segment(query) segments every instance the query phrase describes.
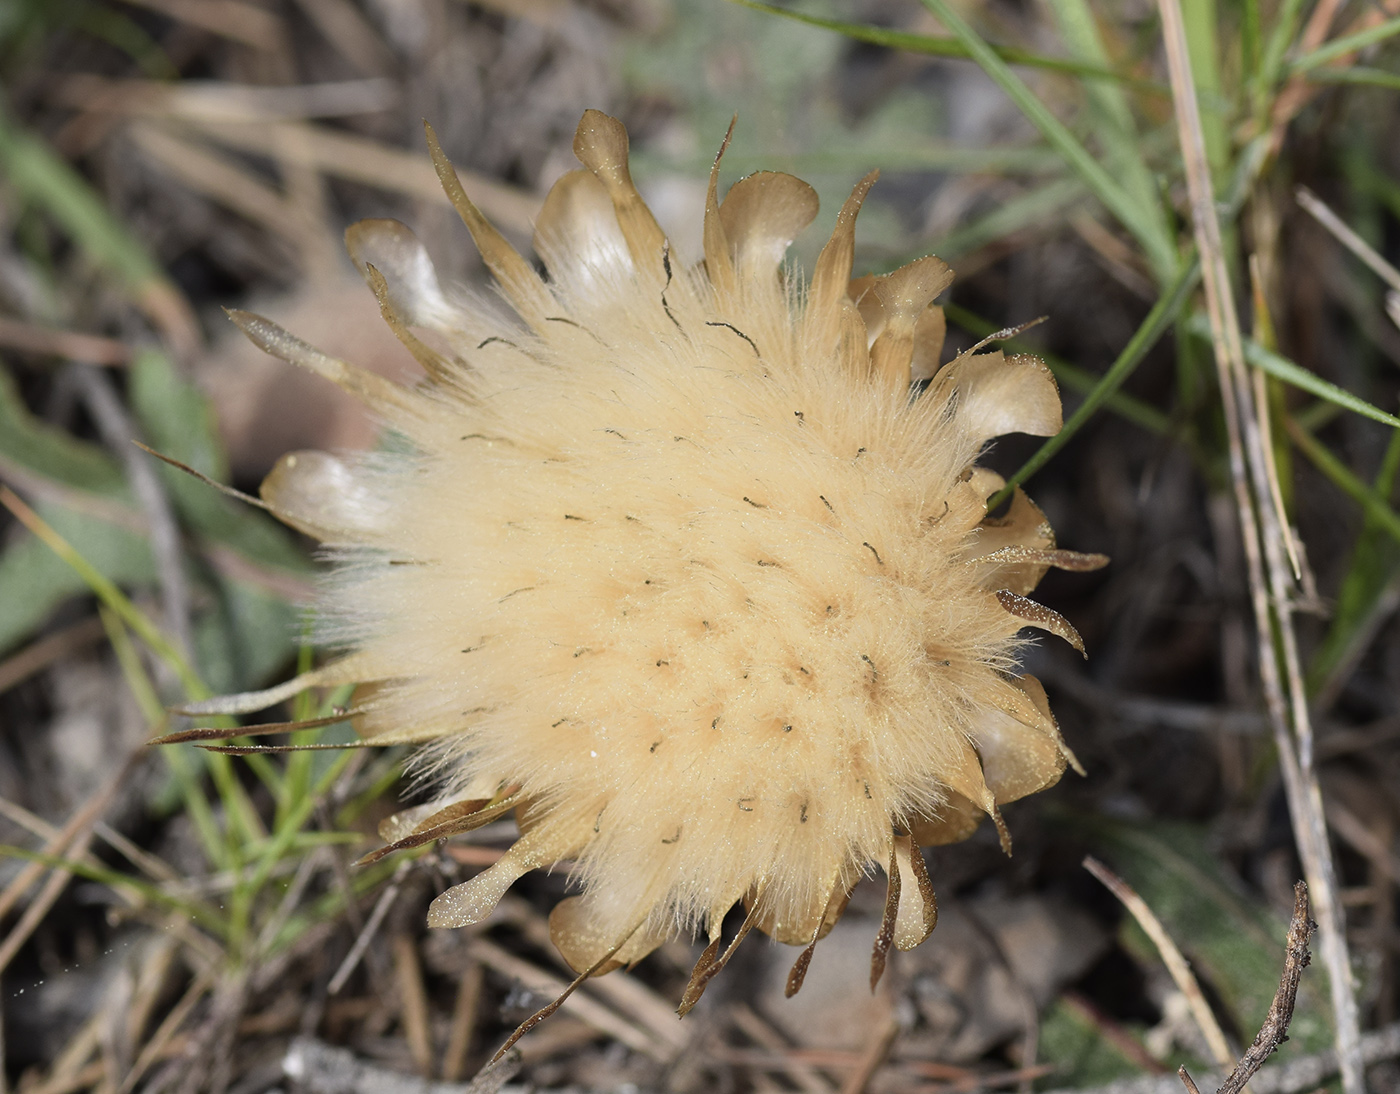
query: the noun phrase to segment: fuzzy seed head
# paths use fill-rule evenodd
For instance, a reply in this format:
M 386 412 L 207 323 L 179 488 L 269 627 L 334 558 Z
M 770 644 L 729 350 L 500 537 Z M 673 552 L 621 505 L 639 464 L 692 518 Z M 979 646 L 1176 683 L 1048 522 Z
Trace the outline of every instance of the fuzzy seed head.
M 540 214 L 535 244 L 549 274 L 543 279 L 480 217 L 429 134 L 439 172 L 508 304 L 449 302 L 419 242 L 395 221 L 362 221 L 347 239 L 390 324 L 429 374 L 418 388 L 403 388 L 321 354 L 256 316 L 234 316 L 259 344 L 359 394 L 403 441 L 390 452 L 344 457 L 299 452 L 284 458 L 262 489 L 277 515 L 328 543 L 338 563 L 322 607 L 334 639 L 354 652 L 302 683 L 356 682 L 356 726 L 370 743 L 418 742 L 443 791 L 436 805 L 396 817 L 383 834 L 406 845 L 464 830 L 514 810 L 523 834 L 498 864 L 438 897 L 429 914 L 436 927 L 478 922 L 525 871 L 571 861 L 580 892 L 554 909 L 553 937 L 576 970 L 596 973 L 639 958 L 677 930 L 702 930 L 715 943 L 726 911 L 743 900 L 751 927 L 807 947 L 832 925 L 859 876 L 877 866 L 890 874 L 891 902 L 875 952 L 918 944 L 936 916 L 919 846 L 962 839 L 1000 804 L 1054 783 L 1069 757 L 1036 680 L 1014 673 L 1019 632 L 1033 625 L 1079 642 L 1064 619 L 1026 599 L 1048 566 L 1089 569 L 1105 560 L 1058 550 L 1044 517 L 1018 488 L 1004 516 L 988 517 L 986 500 L 1004 484 L 974 462 L 991 437 L 1013 431 L 1049 436 L 1061 426 L 1058 391 L 1038 358 L 969 352 L 941 367 L 943 312 L 931 303 L 953 276 L 932 256 L 880 277 L 850 281 L 855 216 L 874 176 L 857 185 L 807 284 L 781 266 L 787 246 L 816 214 L 816 194 L 793 176 L 762 172 L 733 184 L 721 205 L 712 172 L 701 267 L 682 269 L 631 181 L 622 125 L 590 110 L 574 144 L 584 167 L 557 182 Z M 687 1006 L 722 962 L 713 944 L 697 968 Z

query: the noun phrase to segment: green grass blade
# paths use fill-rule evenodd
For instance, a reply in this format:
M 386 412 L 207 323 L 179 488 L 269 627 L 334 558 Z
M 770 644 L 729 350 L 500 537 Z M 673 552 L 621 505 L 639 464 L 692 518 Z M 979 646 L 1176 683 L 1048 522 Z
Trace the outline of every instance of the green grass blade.
M 313 759 L 311 753 L 291 753 L 287 758 L 284 769 L 283 792 L 277 799 L 273 830 L 280 830 L 288 815 L 309 792 Z M 301 692 L 292 702 L 292 720 L 301 721 L 330 714 L 329 709 L 317 711 L 313 694 L 309 690 Z M 314 649 L 304 635 L 303 640 L 298 648 L 297 671 L 298 677 L 311 670 L 314 663 Z M 321 731 L 312 729 L 291 734 L 290 741 L 295 745 L 316 743 L 322 735 Z
M 154 293 L 164 294 L 175 291 L 143 244 L 110 212 L 85 180 L 41 140 L 23 131 L 12 121 L 0 100 L 0 160 L 7 183 L 16 190 L 24 203 L 45 211 L 95 264 L 116 277 L 131 297 L 139 301 Z
M 1244 356 L 1249 363 L 1267 374 L 1353 412 L 1392 427 L 1400 427 L 1400 417 L 1389 414 L 1363 399 L 1327 381 L 1285 357 L 1247 338 L 1244 342 Z M 1187 325 L 1193 335 L 1208 343 L 1212 340 L 1210 327 L 1205 315 L 1195 315 Z
M 1304 73 L 1345 55 L 1393 37 L 1400 32 L 1400 16 L 1361 31 L 1335 39 L 1313 51 L 1296 59 L 1289 67 L 1291 73 Z
M 7 460 L 35 474 L 76 489 L 89 491 L 107 498 L 129 500 L 130 494 L 119 466 L 107 450 L 92 442 L 81 440 L 31 414 L 22 397 L 18 386 L 7 369 L 0 368 L 0 460 Z
M 953 259 L 971 252 L 981 247 L 1031 227 L 1060 223 L 1060 214 L 1086 195 L 1082 183 L 1075 178 L 1064 178 L 1044 185 L 999 204 L 991 211 L 962 226 L 939 241 L 936 247 L 937 253 L 944 258 Z
M 1322 68 L 1314 69 L 1306 73 L 1308 82 L 1334 84 L 1352 84 L 1377 87 L 1388 90 L 1400 90 L 1400 74 L 1372 67 L 1360 66 L 1351 66 L 1344 68 Z
M 1367 519 L 1400 543 L 1400 518 L 1384 497 L 1358 477 L 1324 445 L 1292 419 L 1286 423 L 1290 438 L 1315 467 L 1337 487 L 1360 505 Z
M 1338 591 L 1330 625 L 1308 668 L 1307 680 L 1310 694 L 1331 690 L 1335 674 L 1354 662 L 1356 656 L 1375 634 L 1373 628 L 1379 613 L 1388 612 L 1386 592 L 1400 573 L 1400 544 L 1388 537 L 1368 514 L 1359 534 L 1344 578 Z M 1382 499 L 1391 498 L 1397 473 L 1400 469 L 1400 430 L 1392 432 L 1374 487 L 1375 494 Z
M 1175 282 L 1154 306 L 1117 358 L 1059 432 L 1045 442 L 988 502 L 989 512 L 1010 497 L 1015 486 L 1025 481 L 1059 451 L 1122 384 L 1173 323 L 1197 285 L 1200 275 L 1200 263 L 1193 261 L 1179 273 Z
M 231 895 L 231 943 L 237 951 L 247 936 L 253 904 L 266 885 L 278 863 L 290 853 L 294 851 L 303 826 L 326 790 L 354 756 L 348 751 L 338 756 L 318 782 L 313 792 L 305 795 L 280 821 L 279 826 L 262 848 L 251 874 L 241 879 Z
M 219 935 L 223 935 L 227 928 L 227 920 L 215 909 L 206 905 L 182 899 L 143 879 L 95 864 L 90 864 L 53 856 L 11 845 L 0 845 L 0 858 L 14 858 L 34 862 L 118 889 L 125 888 L 138 893 L 154 904 L 177 911 Z
M 100 572 L 50 525 L 6 486 L 0 483 L 0 502 L 43 543 L 76 572 L 99 601 L 175 672 L 187 697 L 195 700 L 209 697 L 210 692 L 183 656 L 152 621 L 108 578 Z M 249 842 L 263 835 L 257 813 L 234 773 L 228 757 L 206 752 L 206 764 L 232 823 L 238 827 L 243 842 Z M 236 859 L 238 852 L 238 842 L 230 838 L 229 846 Z
M 1145 212 L 1155 213 L 1161 235 L 1166 238 L 1168 231 L 1159 193 L 1144 157 L 1127 95 L 1118 83 L 1107 79 L 1085 76 L 1084 86 L 1096 133 L 1111 172 L 1120 179 Z M 1109 59 L 1087 0 L 1051 0 L 1050 7 L 1064 42 L 1078 59 L 1100 68 L 1110 68 Z
M 807 25 L 829 30 L 857 41 L 925 55 L 964 59 L 972 56 L 963 42 L 956 38 L 925 35 L 883 27 L 842 21 L 794 11 L 755 0 L 729 0 L 738 5 L 767 14 L 779 16 Z M 989 47 L 1007 63 L 1082 76 L 1091 76 L 1162 94 L 1168 93 L 1164 85 L 1124 74 L 1106 65 L 1061 59 L 1013 47 Z
M 207 690 L 187 661 L 150 618 L 140 611 L 120 589 L 104 575 L 98 571 L 55 530 L 6 486 L 0 485 L 0 502 L 42 542 L 77 573 L 92 592 L 164 662 L 177 674 L 190 699 L 208 698 Z
M 1258 70 L 1254 75 L 1252 91 L 1253 105 L 1256 121 L 1263 128 L 1272 105 L 1273 91 L 1280 79 L 1283 69 L 1285 56 L 1296 34 L 1303 7 L 1303 0 L 1283 0 L 1265 47 Z
M 1133 197 L 1085 148 L 967 22 L 956 13 L 945 0 L 920 0 L 924 7 L 937 17 L 967 48 L 970 56 L 1012 100 L 1071 169 L 1103 204 L 1138 240 L 1161 283 L 1169 283 L 1179 264 L 1175 247 L 1148 211 L 1140 207 Z
M 1259 0 L 1243 0 L 1240 33 L 1240 51 L 1242 72 L 1249 74 L 1257 73 L 1261 59 L 1262 29 Z
M 217 869 L 231 869 L 231 856 L 212 809 L 194 772 L 195 751 L 187 746 L 174 746 L 161 752 L 174 778 L 186 810 L 194 825 L 206 857 Z M 99 604 L 99 615 L 125 680 L 150 727 L 158 734 L 164 730 L 169 719 L 127 629 L 108 607 Z

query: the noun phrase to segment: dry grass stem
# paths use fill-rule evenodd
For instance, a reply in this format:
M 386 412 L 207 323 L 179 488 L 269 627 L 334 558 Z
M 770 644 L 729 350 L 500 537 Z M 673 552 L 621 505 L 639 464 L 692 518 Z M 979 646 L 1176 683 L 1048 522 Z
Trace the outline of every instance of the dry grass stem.
M 162 14 L 189 25 L 258 49 L 271 52 L 281 49 L 285 40 L 282 20 L 271 12 L 243 0 L 128 0 L 133 4 Z
M 596 986 L 588 981 L 586 992 L 574 992 L 564 1001 L 563 1010 L 635 1051 L 662 1061 L 669 1060 L 673 1054 L 668 1046 L 659 1043 L 659 1039 L 621 1016 L 588 993 Z M 515 980 L 528 991 L 549 998 L 557 998 L 570 986 L 568 982 L 511 953 L 483 938 L 474 938 L 470 944 L 471 955 L 484 966 L 501 975 Z
M 1253 1094 L 1307 1094 L 1324 1086 L 1339 1073 L 1335 1051 L 1329 1050 L 1301 1057 L 1284 1065 L 1266 1066 L 1252 1076 L 1249 1085 Z M 1053 1089 L 1045 1094 L 1181 1094 L 1183 1084 L 1177 1074 L 1116 1081 L 1111 1084 L 1074 1091 Z M 1361 1060 L 1367 1067 L 1400 1057 L 1400 1023 L 1393 1024 L 1365 1034 L 1361 1037 Z M 1199 1078 L 1208 1091 L 1224 1082 L 1225 1076 L 1214 1073 Z
M 1382 167 L 1399 1 L 1287 0 L 1255 14 L 1160 0 L 1167 59 L 1140 50 L 1141 13 L 1072 1 L 959 9 L 976 30 L 924 13 L 885 27 L 889 0 L 846 0 L 837 37 L 784 4 L 689 0 L 81 0 L 0 0 L 0 356 L 0 823 L 12 858 L 0 862 L 0 1094 L 545 1094 L 622 1089 L 708 1094 L 1159 1094 L 1353 1094 L 1400 1068 L 1400 808 L 1388 793 L 1400 751 L 1394 482 L 1400 439 L 1370 474 L 1388 431 L 1358 419 L 1400 399 L 1400 273 Z M 1004 347 L 1003 365 L 1041 345 L 1060 388 L 1088 397 L 1067 464 L 1043 451 L 1016 474 L 1050 497 L 1065 537 L 1114 554 L 1114 568 L 1049 590 L 1094 657 L 1092 675 L 1046 652 L 1046 683 L 1064 734 L 1041 757 L 1057 771 L 1073 746 L 1089 775 L 1007 815 L 1025 828 L 1008 892 L 994 832 L 923 856 L 896 826 L 895 888 L 857 894 L 830 935 L 799 1000 L 782 1001 L 791 952 L 738 950 L 726 983 L 680 1020 L 737 945 L 733 919 L 690 898 L 681 916 L 622 914 L 637 893 L 592 879 L 590 851 L 656 827 L 646 854 L 712 856 L 721 874 L 745 858 L 695 825 L 692 771 L 667 753 L 684 734 L 740 742 L 748 725 L 683 701 L 672 679 L 707 657 L 758 720 L 790 694 L 813 717 L 838 709 L 819 681 L 857 679 L 851 710 L 886 696 L 905 663 L 955 668 L 927 641 L 890 658 L 890 617 L 850 630 L 851 605 L 774 597 L 842 641 L 825 673 L 801 643 L 710 653 L 741 618 L 766 619 L 751 597 L 696 603 L 697 657 L 675 656 L 671 624 L 632 656 L 605 635 L 515 657 L 481 618 L 528 620 L 539 574 L 500 582 L 501 599 L 448 609 L 471 579 L 411 607 L 380 672 L 321 663 L 325 629 L 296 630 L 307 603 L 359 612 L 354 594 L 328 596 L 304 541 L 270 522 L 287 508 L 253 486 L 281 452 L 331 449 L 356 478 L 406 454 L 373 442 L 374 414 L 303 390 L 301 373 L 220 340 L 220 306 L 255 300 L 327 357 L 288 339 L 292 361 L 417 413 L 405 351 L 433 378 L 503 383 L 460 411 L 518 423 L 441 421 L 442 453 L 468 452 L 425 525 L 449 527 L 483 474 L 502 470 L 500 543 L 576 537 L 544 560 L 550 582 L 603 540 L 596 502 L 619 475 L 583 473 L 541 510 L 540 537 L 516 519 L 561 444 L 619 466 L 651 436 L 685 457 L 672 483 L 735 458 L 739 561 L 765 589 L 799 579 L 765 548 L 784 513 L 763 448 L 696 446 L 696 429 L 657 418 L 687 401 L 672 366 L 644 404 L 615 389 L 599 412 L 569 417 L 614 382 L 569 387 L 602 346 L 615 364 L 633 340 L 589 302 L 601 293 L 655 346 L 629 377 L 696 346 L 717 354 L 716 376 L 771 361 L 801 319 L 803 376 L 817 344 L 861 347 L 899 404 L 986 333 L 1047 313 L 1043 337 Z M 422 799 L 404 744 L 427 723 L 388 702 L 435 654 L 446 668 L 423 708 L 462 739 L 506 718 L 456 680 L 504 681 L 513 699 L 595 672 L 602 714 L 527 712 L 565 746 L 635 708 L 664 728 L 626 754 L 678 772 L 684 824 L 641 824 L 591 798 L 594 785 L 639 786 L 600 748 L 583 766 L 587 793 L 558 795 L 588 853 L 558 851 L 530 809 L 475 818 L 466 806 L 520 781 L 491 767 L 463 795 L 469 833 L 397 841 L 402 861 L 352 864 L 393 801 Z M 773 264 L 818 197 L 777 167 L 812 177 L 828 225 L 853 179 L 875 167 L 894 175 L 870 194 L 854 250 L 821 276 L 850 331 L 794 287 L 821 241 Z M 815 537 L 874 512 L 877 438 L 833 440 L 835 489 L 795 477 Z M 1308 878 L 1333 993 L 1309 983 L 1278 1058 L 1306 951 L 1307 908 L 1300 891 L 1282 980 L 1261 906 L 1300 874 Z M 961 267 L 953 297 L 920 313 L 905 378 L 905 281 L 858 277 L 932 249 Z M 850 926 L 913 940 L 933 919 L 919 873 L 948 888 L 939 938 L 904 954 L 874 999 L 844 974 L 871 948 Z M 762 763 L 714 797 L 747 826 L 773 801 L 782 848 L 829 823 L 813 795 L 751 794 Z M 672 534 L 687 569 L 621 581 L 626 631 L 700 569 L 691 504 Z M 902 581 L 897 519 L 848 539 L 864 587 Z M 387 581 L 415 581 L 414 559 L 467 558 L 547 573 L 509 549 L 464 550 L 397 540 Z M 819 413 L 804 385 L 759 438 L 806 437 L 850 416 L 851 399 Z M 755 271 L 793 307 L 756 322 L 747 296 L 709 311 L 708 292 Z M 479 919 L 495 880 L 536 861 L 511 842 L 536 831 L 561 871 L 517 886 Z M 751 885 L 744 926 L 802 947 L 812 935 L 789 916 Z M 1034 569 L 1069 558 L 1052 544 L 1006 563 L 1006 623 Z M 1077 867 L 1086 850 L 1114 865 L 1085 860 L 1157 947 L 1142 951 Z M 666 941 L 645 966 L 633 961 L 655 926 L 699 917 L 698 946 Z M 1039 77 L 1006 97 L 976 45 L 988 30 L 1003 61 Z M 119 775 L 130 733 L 184 743 Z M 781 699 L 753 704 L 752 665 L 785 669 Z M 707 190 L 712 144 L 738 101 L 748 104 Z M 952 784 L 934 835 L 954 835 L 969 797 Z M 1212 1062 L 1178 1078 L 1162 1053 L 1190 1043 Z M 1298 850 L 1277 846 L 1272 806 L 1285 791 Z M 190 744 L 278 741 L 234 762 Z M 620 687 L 607 658 L 637 662 L 652 688 Z M 418 926 L 433 897 L 462 923 L 450 933 Z M 1230 1051 L 1278 986 L 1273 1008 L 1248 1053 Z M 1033 508 L 986 522 L 1007 536 L 1044 516 Z M 1164 963 L 1175 984 L 1146 1036 L 1135 1019 L 1154 1011 Z M 771 756 L 813 730 L 783 714 Z M 630 535 L 648 517 L 627 494 L 613 522 Z M 585 170 L 543 198 L 568 161 L 571 132 Z M 347 520 L 358 504 L 328 478 L 323 497 Z M 349 249 L 381 307 L 346 282 Z M 1215 351 L 1167 344 L 1173 321 Z M 1162 125 L 1168 65 L 1179 130 Z M 1346 942 L 1367 979 L 1350 994 Z M 632 890 L 671 892 L 641 869 Z M 429 619 L 464 631 L 430 643 Z M 515 396 L 538 368 L 542 399 Z M 623 545 L 624 566 L 662 555 Z M 1029 449 L 1000 446 L 999 473 Z M 970 629 L 941 599 L 930 613 Z M 173 454 L 135 450 L 134 431 Z M 284 344 L 269 322 L 254 347 Z M 522 664 L 547 683 L 519 688 Z M 295 663 L 302 683 L 272 686 Z
M 733 1025 L 748 1038 L 765 1050 L 764 1057 L 771 1061 L 775 1069 L 782 1070 L 804 1094 L 833 1094 L 836 1088 L 817 1070 L 818 1062 L 793 1049 L 783 1036 L 747 1004 L 738 1003 L 729 1008 L 729 1017 Z M 850 1058 L 850 1054 L 843 1054 L 843 1062 L 853 1067 L 859 1062 Z
M 1299 186 L 1296 191 L 1297 203 L 1323 226 L 1333 236 L 1388 284 L 1392 290 L 1400 291 L 1400 271 L 1370 246 L 1333 211 L 1305 186 Z
M 393 81 L 382 78 L 330 81 L 305 85 L 272 87 L 217 81 L 187 81 L 174 85 L 161 81 L 109 79 L 89 74 L 77 74 L 62 82 L 55 97 L 58 102 L 82 111 L 212 121 L 259 123 L 360 115 L 383 112 L 396 104 L 399 89 Z
M 165 488 L 151 463 L 131 443 L 139 438 L 139 432 L 108 376 L 90 365 L 75 365 L 74 372 L 77 387 L 102 439 L 122 463 L 133 492 L 145 518 L 147 537 L 155 563 L 165 632 L 177 652 L 187 660 L 193 647 L 189 581 L 186 574 L 181 530 Z M 156 670 L 173 686 L 176 674 L 172 667 L 159 663 Z
M 154 1064 L 160 1061 L 168 1051 L 172 1041 L 199 1002 L 213 990 L 217 976 L 212 970 L 206 970 L 197 975 L 145 1044 L 130 1070 L 116 1090 L 116 1094 L 129 1094 Z
M 137 124 L 131 127 L 132 142 L 163 170 L 194 191 L 250 220 L 277 238 L 291 241 L 299 255 L 304 272 L 311 272 L 317 265 L 307 255 L 320 249 L 304 220 L 280 192 L 256 178 L 233 158 L 184 140 L 165 129 L 149 124 Z
M 368 920 L 359 932 L 351 949 L 330 981 L 327 990 L 330 996 L 337 995 L 359 964 L 370 944 L 399 895 L 404 878 L 413 864 L 413 859 L 406 859 L 398 867 L 390 883 L 379 896 Z M 347 892 L 349 887 L 346 879 Z
M 14 654 L 0 661 L 0 690 L 1 694 L 60 660 L 99 640 L 105 633 L 99 617 L 91 616 L 60 629 L 36 641 Z
M 1167 1070 L 1125 1026 L 1108 1015 L 1096 1004 L 1078 992 L 1069 991 L 1060 998 L 1068 1008 L 1078 1013 L 1085 1023 L 1094 1029 L 1097 1036 L 1110 1043 L 1122 1055 L 1144 1071 L 1153 1074 L 1165 1074 Z
M 1316 904 L 1324 962 L 1328 969 L 1345 1094 L 1364 1094 L 1364 1078 L 1359 1055 L 1360 1028 L 1341 904 L 1314 766 L 1312 728 L 1292 617 L 1292 581 L 1285 557 L 1282 515 L 1276 510 L 1269 484 L 1265 443 L 1243 354 L 1242 337 L 1224 252 L 1179 0 L 1159 0 L 1170 75 L 1202 269 L 1229 445 L 1231 475 L 1247 564 L 1258 646 L 1259 673 L 1276 744 L 1297 845 Z
M 900 1027 L 897 1021 L 890 1018 L 862 1056 L 858 1066 L 841 1088 L 841 1094 L 863 1094 L 877 1071 L 884 1063 L 900 1031 Z
M 441 1076 L 444 1080 L 453 1081 L 463 1078 L 466 1072 L 466 1063 L 481 1007 L 482 992 L 484 985 L 484 970 L 479 962 L 471 961 L 460 975 L 456 997 L 451 1019 L 448 1043 L 444 1053 Z
M 384 76 L 394 72 L 397 62 L 392 51 L 379 36 L 372 25 L 351 0 L 297 0 L 297 6 L 336 49 L 354 68 L 367 75 Z
M 1297 202 L 1340 242 L 1384 281 L 1389 287 L 1385 297 L 1385 307 L 1388 316 L 1395 325 L 1400 327 L 1400 271 L 1369 245 L 1322 201 L 1306 187 L 1299 186 L 1296 192 Z
M 1327 817 L 1333 831 L 1355 850 L 1369 861 L 1373 870 L 1392 885 L 1400 885 L 1400 856 L 1391 842 L 1377 835 L 1362 818 L 1340 801 L 1332 800 L 1326 804 Z
M 399 995 L 401 1021 L 415 1067 L 420 1074 L 428 1077 L 432 1074 L 433 1053 L 431 1032 L 429 1026 L 429 1005 L 415 940 L 407 934 L 398 934 L 393 938 L 391 948 Z
M 93 828 L 127 777 L 138 754 L 129 755 L 125 761 L 73 816 L 55 838 L 47 842 L 42 851 L 45 856 L 79 858 L 86 852 Z M 0 973 L 8 966 L 72 876 L 68 870 L 55 869 L 50 878 L 0 945 Z M 48 867 L 38 861 L 26 864 L 0 895 L 0 919 L 4 918 Z
M 198 127 L 219 143 L 238 150 L 269 155 L 285 154 L 300 163 L 340 178 L 442 205 L 448 203 L 429 158 L 369 139 L 303 123 L 247 124 L 199 121 Z M 528 239 L 541 202 L 522 191 L 466 170 L 458 173 L 480 210 L 503 230 Z
M 1188 962 L 1150 907 L 1128 883 L 1092 856 L 1085 856 L 1083 866 L 1106 886 L 1131 914 L 1156 947 L 1179 990 L 1185 995 L 1196 1023 L 1218 1065 L 1226 1068 L 1235 1060 L 1225 1035 L 1199 986 Z
M 132 351 L 125 343 L 116 340 L 99 336 L 49 328 L 6 316 L 0 316 L 0 347 L 103 366 L 121 366 L 129 363 Z

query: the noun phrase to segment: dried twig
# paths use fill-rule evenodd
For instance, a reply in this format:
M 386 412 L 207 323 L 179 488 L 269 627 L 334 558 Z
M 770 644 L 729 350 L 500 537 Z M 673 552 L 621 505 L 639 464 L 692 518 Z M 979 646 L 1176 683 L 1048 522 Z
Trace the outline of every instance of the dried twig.
M 1400 291 L 1400 270 L 1386 260 L 1368 244 L 1308 188 L 1299 185 L 1295 193 L 1298 203 L 1339 241 L 1387 283 L 1392 290 Z
M 1345 1094 L 1365 1094 L 1359 1049 L 1360 1029 L 1344 923 L 1314 764 L 1312 726 L 1292 615 L 1292 575 L 1284 552 L 1283 517 L 1274 507 L 1260 418 L 1254 406 L 1254 390 L 1244 361 L 1242 337 L 1228 274 L 1179 0 L 1158 0 L 1191 202 L 1193 223 L 1199 250 L 1229 444 L 1230 470 L 1247 564 L 1258 646 L 1258 669 L 1275 742 L 1298 849 L 1314 899 L 1321 937 L 1320 951 L 1328 970 L 1342 1078 Z
M 1309 917 L 1308 887 L 1300 880 L 1295 887 L 1295 904 L 1288 932 L 1284 967 L 1280 983 L 1260 1031 L 1218 1090 L 1217 1094 L 1238 1094 L 1263 1065 L 1268 1058 L 1287 1038 L 1287 1030 L 1292 1018 L 1301 974 L 1310 961 L 1308 942 L 1315 925 Z M 1177 1072 L 1190 1094 L 1200 1094 L 1184 1065 Z
M 328 985 L 327 992 L 332 996 L 338 994 L 363 957 L 369 945 L 401 891 L 403 880 L 414 860 L 406 859 L 398 867 L 391 882 L 380 896 L 367 922 Z

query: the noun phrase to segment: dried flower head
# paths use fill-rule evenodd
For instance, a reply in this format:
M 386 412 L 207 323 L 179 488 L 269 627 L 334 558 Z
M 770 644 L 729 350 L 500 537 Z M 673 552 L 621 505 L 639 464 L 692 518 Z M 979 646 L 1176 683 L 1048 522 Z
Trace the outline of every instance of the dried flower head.
M 1009 432 L 1052 435 L 1062 424 L 1056 384 L 1038 358 L 969 351 L 939 368 L 945 322 L 933 300 L 953 278 L 943 261 L 927 256 L 884 276 L 851 280 L 855 218 L 875 174 L 855 186 L 806 286 L 782 268 L 787 246 L 817 213 L 815 191 L 788 174 L 757 172 L 717 197 L 718 156 L 710 180 L 700 268 L 682 268 L 629 176 L 626 132 L 617 120 L 589 110 L 573 145 L 586 169 L 564 175 L 548 194 L 534 236 L 547 281 L 482 218 L 429 133 L 435 165 L 514 315 L 448 302 L 421 244 L 396 221 L 362 221 L 347 240 L 391 327 L 427 370 L 427 381 L 411 390 L 327 357 L 257 316 L 234 314 L 257 344 L 358 394 L 406 443 L 401 451 L 351 456 L 288 454 L 263 485 L 263 499 L 280 518 L 332 546 L 339 565 L 322 607 L 350 656 L 280 689 L 225 701 L 219 710 L 254 710 L 309 684 L 356 682 L 355 725 L 370 743 L 420 742 L 446 790 L 435 806 L 400 815 L 383 832 L 391 848 L 422 844 L 515 812 L 522 835 L 498 863 L 432 902 L 431 926 L 477 923 L 521 874 L 570 860 L 581 891 L 553 909 L 552 936 L 575 971 L 593 975 L 639 959 L 676 931 L 701 930 L 709 939 L 681 1009 L 688 1009 L 737 944 L 719 955 L 721 921 L 739 901 L 748 909 L 743 925 L 805 948 L 788 986 L 796 991 L 815 944 L 841 914 L 854 883 L 875 865 L 888 872 L 888 905 L 872 963 L 877 978 L 889 946 L 914 947 L 934 928 L 937 907 L 918 847 L 963 839 L 989 814 L 1007 840 L 997 806 L 1055 783 L 1070 757 L 1036 679 L 1014 673 L 1020 631 L 1033 625 L 1083 647 L 1067 621 L 1026 598 L 1049 566 L 1089 569 L 1105 560 L 1058 550 L 1044 516 L 1018 488 L 1004 517 L 988 517 L 986 501 L 1004 482 L 974 461 L 990 439 Z

